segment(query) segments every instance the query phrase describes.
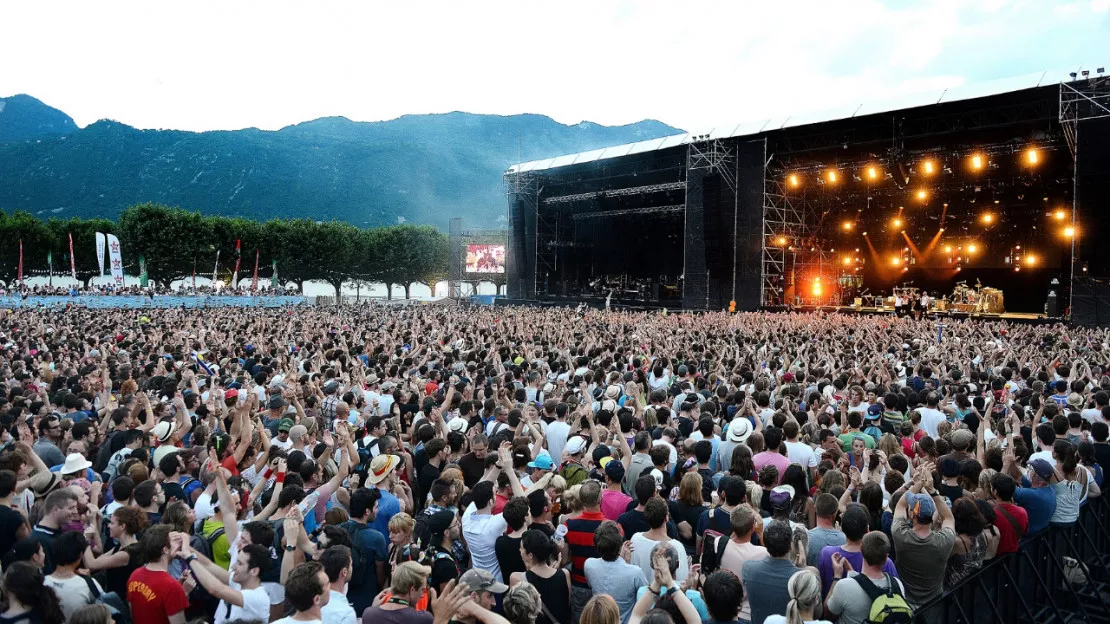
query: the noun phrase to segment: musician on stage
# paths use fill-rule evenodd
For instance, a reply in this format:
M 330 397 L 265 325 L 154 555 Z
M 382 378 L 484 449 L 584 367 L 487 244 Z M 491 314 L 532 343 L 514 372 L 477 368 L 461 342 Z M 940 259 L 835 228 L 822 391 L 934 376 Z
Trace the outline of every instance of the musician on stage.
M 930 299 L 929 295 L 927 291 L 922 291 L 919 302 L 919 313 L 917 319 L 927 315 L 929 309 Z

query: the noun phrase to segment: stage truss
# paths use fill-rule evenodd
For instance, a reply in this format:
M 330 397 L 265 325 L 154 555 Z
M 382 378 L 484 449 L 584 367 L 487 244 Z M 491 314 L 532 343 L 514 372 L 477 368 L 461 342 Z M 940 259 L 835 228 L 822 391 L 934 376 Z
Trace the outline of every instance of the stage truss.
M 716 174 L 734 198 L 733 222 L 732 277 L 731 299 L 735 301 L 737 234 L 737 165 L 736 152 L 721 139 L 710 139 L 708 135 L 698 135 L 687 145 L 686 203 L 685 228 L 688 246 L 693 241 L 695 249 L 704 249 L 705 235 L 702 219 L 704 184 L 704 176 Z M 709 308 L 709 275 L 703 264 L 697 269 L 684 264 L 683 281 L 683 302 L 695 302 L 701 307 L 703 300 L 705 309 Z M 699 209 L 692 220 L 689 215 L 690 206 L 695 203 Z
M 803 196 L 787 194 L 785 172 L 769 164 L 765 169 L 763 213 L 762 288 L 761 304 L 765 306 L 795 303 L 785 301 L 786 287 L 795 285 L 797 275 L 809 273 L 816 267 L 818 275 L 828 261 L 825 242 L 815 239 L 816 225 L 819 221 L 815 207 Z

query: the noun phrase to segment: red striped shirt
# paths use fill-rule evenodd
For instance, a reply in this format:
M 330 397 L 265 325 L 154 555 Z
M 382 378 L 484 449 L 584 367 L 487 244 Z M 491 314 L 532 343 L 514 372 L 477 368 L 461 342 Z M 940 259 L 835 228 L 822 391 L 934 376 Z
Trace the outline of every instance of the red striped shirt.
M 594 544 L 594 534 L 596 530 L 606 519 L 602 512 L 583 512 L 579 517 L 566 521 L 568 530 L 565 539 L 568 544 L 572 559 L 571 577 L 572 585 L 589 588 L 588 583 L 584 575 L 584 563 L 589 558 L 601 557 Z

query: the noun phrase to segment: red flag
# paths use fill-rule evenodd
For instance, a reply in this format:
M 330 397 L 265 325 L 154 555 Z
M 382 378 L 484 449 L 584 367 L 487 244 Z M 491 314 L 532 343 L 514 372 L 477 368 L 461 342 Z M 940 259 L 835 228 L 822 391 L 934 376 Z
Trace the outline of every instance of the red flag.
M 22 286 L 23 282 L 23 244 L 20 238 L 19 245 L 19 250 L 18 273 L 17 280 Z
M 259 252 L 259 251 L 256 247 L 256 258 L 254 266 L 254 270 L 252 282 L 251 289 L 252 294 L 256 292 L 258 283 Z
M 238 275 L 240 267 L 241 255 L 240 251 L 241 243 L 240 239 L 237 239 L 236 244 L 236 262 L 234 272 L 232 278 L 232 287 L 237 288 Z
M 74 246 L 72 233 L 68 233 L 69 241 L 69 248 L 71 260 L 71 275 L 74 280 L 77 280 L 75 267 Z

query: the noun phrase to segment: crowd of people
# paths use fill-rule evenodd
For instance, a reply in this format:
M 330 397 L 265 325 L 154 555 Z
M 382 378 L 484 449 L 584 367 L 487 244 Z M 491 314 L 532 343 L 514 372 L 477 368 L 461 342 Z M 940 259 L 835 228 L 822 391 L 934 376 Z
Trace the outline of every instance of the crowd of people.
M 439 305 L 395 307 L 375 306 L 134 311 L 78 309 L 0 311 L 0 504 L 1 624 L 324 622 L 330 624 L 657 624 L 866 622 L 877 616 L 907 618 L 983 567 L 1051 526 L 1074 524 L 1110 467 L 1110 333 L 1105 329 L 948 320 L 941 336 L 932 322 L 907 318 L 785 313 L 693 314 Z
M 33 285 L 14 283 L 9 286 L 0 285 L 0 296 L 45 297 L 110 296 L 196 296 L 227 295 L 237 292 L 243 295 L 251 295 L 251 279 L 242 279 L 235 290 L 227 286 L 215 286 L 203 283 L 194 287 L 188 280 L 178 283 L 176 288 L 152 283 L 147 286 L 133 285 L 117 286 L 109 284 L 63 285 L 37 284 Z M 297 290 L 294 284 L 271 286 L 269 279 L 259 282 L 254 290 L 254 294 L 267 296 L 297 294 Z

